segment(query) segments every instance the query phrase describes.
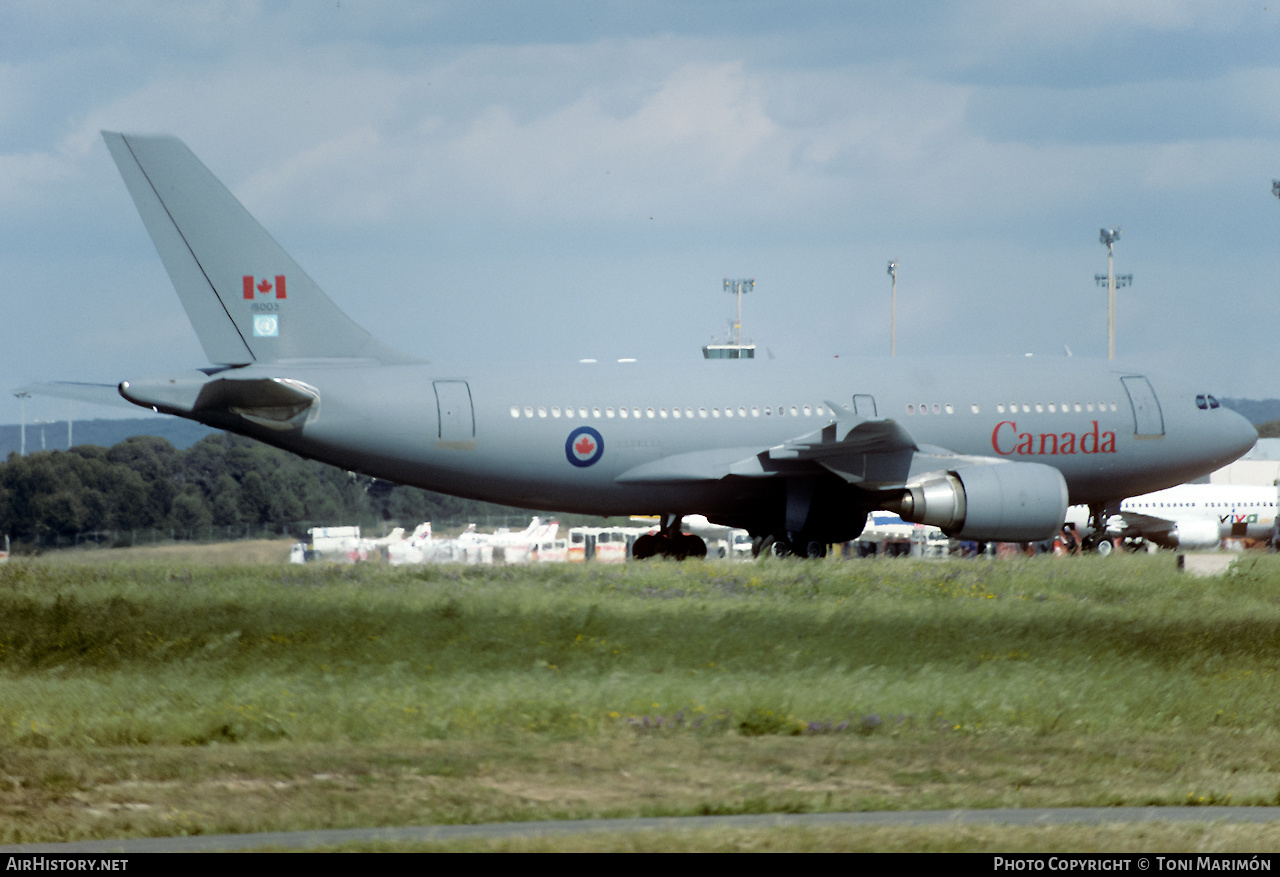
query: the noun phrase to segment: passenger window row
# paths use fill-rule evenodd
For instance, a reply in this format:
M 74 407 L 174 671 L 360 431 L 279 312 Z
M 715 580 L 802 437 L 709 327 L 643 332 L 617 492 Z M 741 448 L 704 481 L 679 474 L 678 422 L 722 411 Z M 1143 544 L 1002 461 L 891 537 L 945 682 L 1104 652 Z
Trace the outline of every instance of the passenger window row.
M 1036 403 L 1012 403 L 1007 406 L 1001 402 L 995 406 L 998 414 L 1032 413 L 1033 409 L 1037 413 L 1069 413 L 1117 411 L 1117 402 L 1105 402 L 1043 403 Z M 905 408 L 907 415 L 953 414 L 955 409 L 952 404 L 926 403 L 921 405 L 907 404 Z M 980 406 L 975 403 L 970 406 L 971 413 L 978 414 L 982 411 Z
M 704 419 L 786 416 L 794 417 L 829 416 L 829 408 L 823 405 L 740 406 L 685 408 L 647 407 L 613 407 L 559 406 L 513 406 L 509 409 L 512 418 L 540 418 L 615 419 Z
M 1122 509 L 1153 508 L 1200 507 L 1201 503 L 1192 502 L 1176 503 L 1137 502 L 1129 503 L 1122 504 Z M 1245 502 L 1241 503 L 1203 502 L 1203 508 L 1236 508 L 1259 507 L 1275 507 L 1276 502 Z

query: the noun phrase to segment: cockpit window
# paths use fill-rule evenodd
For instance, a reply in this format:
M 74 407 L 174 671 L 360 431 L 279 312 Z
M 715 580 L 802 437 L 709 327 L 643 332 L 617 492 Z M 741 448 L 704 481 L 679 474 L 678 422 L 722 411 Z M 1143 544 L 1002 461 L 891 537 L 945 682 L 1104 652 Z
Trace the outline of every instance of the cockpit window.
M 1203 410 L 1216 409 L 1221 407 L 1219 402 L 1214 396 L 1206 394 L 1199 394 L 1196 398 L 1196 404 L 1199 409 Z

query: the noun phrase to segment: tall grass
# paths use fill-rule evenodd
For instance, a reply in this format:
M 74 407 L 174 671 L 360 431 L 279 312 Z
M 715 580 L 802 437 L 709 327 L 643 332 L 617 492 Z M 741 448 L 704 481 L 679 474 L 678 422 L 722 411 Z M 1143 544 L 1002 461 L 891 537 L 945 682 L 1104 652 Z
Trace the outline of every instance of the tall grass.
M 1280 558 L 1254 557 L 1222 579 L 1189 579 L 1174 573 L 1172 558 L 1146 556 L 995 562 L 708 563 L 474 568 L 81 566 L 17 561 L 0 568 L 0 745 L 20 747 L 235 743 L 495 739 L 515 733 L 573 740 L 620 734 L 860 735 L 877 738 L 934 733 L 1046 737 L 1232 733 L 1274 746 L 1280 714 Z

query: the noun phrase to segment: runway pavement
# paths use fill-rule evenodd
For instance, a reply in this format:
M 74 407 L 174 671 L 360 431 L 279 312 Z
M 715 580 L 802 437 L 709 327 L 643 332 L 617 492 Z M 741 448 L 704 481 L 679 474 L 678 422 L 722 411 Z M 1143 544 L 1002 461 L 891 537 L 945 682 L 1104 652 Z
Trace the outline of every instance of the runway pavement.
M 825 826 L 872 827 L 901 827 L 943 825 L 1000 825 L 1021 826 L 1179 822 L 1280 822 L 1280 807 L 1207 807 L 1026 808 L 1022 809 L 907 811 L 606 819 L 325 830 L 253 834 L 124 839 L 0 846 L 0 853 L 34 853 L 57 854 L 82 853 L 185 852 L 248 850 L 265 848 L 307 850 L 367 841 L 411 842 L 530 837 L 600 832 L 677 831 L 723 828 L 821 827 Z

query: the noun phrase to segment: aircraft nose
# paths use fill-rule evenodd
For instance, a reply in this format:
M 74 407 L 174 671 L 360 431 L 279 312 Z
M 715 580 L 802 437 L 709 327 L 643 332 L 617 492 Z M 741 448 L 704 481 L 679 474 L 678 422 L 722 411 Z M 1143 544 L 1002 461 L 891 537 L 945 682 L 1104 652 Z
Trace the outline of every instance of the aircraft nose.
M 1256 429 L 1245 417 L 1234 411 L 1223 408 L 1220 412 L 1221 419 L 1218 431 L 1224 455 L 1228 462 L 1236 459 L 1246 453 L 1256 444 L 1258 437 Z

